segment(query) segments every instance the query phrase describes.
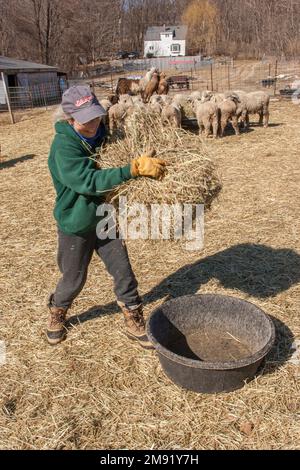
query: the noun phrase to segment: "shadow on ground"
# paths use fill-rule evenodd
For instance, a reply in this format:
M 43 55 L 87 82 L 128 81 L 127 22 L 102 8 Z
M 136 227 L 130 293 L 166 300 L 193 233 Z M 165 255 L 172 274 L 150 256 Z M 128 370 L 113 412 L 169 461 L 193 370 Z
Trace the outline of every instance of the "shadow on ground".
M 10 168 L 16 166 L 16 164 L 21 163 L 32 159 L 37 155 L 33 154 L 29 154 L 27 155 L 26 155 L 2 162 L 0 162 L 0 170 L 7 168 Z
M 300 256 L 294 251 L 290 249 L 274 249 L 265 245 L 247 244 L 237 245 L 191 264 L 186 265 L 168 276 L 161 282 L 144 295 L 143 302 L 147 304 L 163 299 L 177 298 L 186 295 L 201 293 L 201 288 L 212 279 L 218 279 L 223 288 L 238 290 L 252 297 L 263 299 L 269 298 L 287 290 L 292 286 L 300 281 Z M 289 359 L 293 338 L 293 334 L 286 325 L 272 316 L 276 330 L 276 341 L 274 346 L 262 368 L 262 374 L 270 373 Z M 68 327 L 106 315 L 114 314 L 118 309 L 116 302 L 112 302 L 105 305 L 96 306 L 76 316 L 71 317 L 68 322 Z

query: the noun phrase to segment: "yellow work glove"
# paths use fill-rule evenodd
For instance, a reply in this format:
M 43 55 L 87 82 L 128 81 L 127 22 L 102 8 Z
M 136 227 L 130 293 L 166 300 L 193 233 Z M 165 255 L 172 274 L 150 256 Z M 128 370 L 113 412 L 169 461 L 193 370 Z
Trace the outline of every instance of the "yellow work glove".
M 147 154 L 143 155 L 136 159 L 133 159 L 131 163 L 131 173 L 133 177 L 142 176 L 150 177 L 161 180 L 164 176 L 166 171 L 166 163 L 163 159 L 153 158 L 154 154 L 155 156 L 155 151 L 152 151 Z

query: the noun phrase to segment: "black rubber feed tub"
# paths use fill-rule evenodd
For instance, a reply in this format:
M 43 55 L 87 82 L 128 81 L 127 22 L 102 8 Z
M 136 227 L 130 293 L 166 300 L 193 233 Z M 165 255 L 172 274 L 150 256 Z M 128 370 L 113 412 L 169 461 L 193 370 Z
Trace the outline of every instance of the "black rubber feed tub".
M 163 369 L 169 378 L 177 385 L 196 392 L 207 393 L 229 392 L 242 387 L 246 381 L 254 377 L 263 359 L 271 349 L 275 339 L 275 329 L 272 321 L 262 310 L 249 302 L 228 296 L 208 294 L 186 296 L 166 302 L 152 313 L 147 324 L 147 333 L 157 352 Z

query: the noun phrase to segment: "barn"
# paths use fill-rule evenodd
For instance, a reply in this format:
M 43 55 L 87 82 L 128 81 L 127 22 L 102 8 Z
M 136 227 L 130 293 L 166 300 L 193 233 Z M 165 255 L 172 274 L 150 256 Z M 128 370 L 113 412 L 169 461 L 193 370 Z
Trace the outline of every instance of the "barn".
M 62 92 L 67 88 L 67 77 L 65 73 L 59 71 L 56 67 L 10 58 L 0 55 L 0 109 L 5 110 L 8 108 L 8 101 L 12 109 L 25 108 L 39 106 L 45 106 L 55 104 L 60 101 Z

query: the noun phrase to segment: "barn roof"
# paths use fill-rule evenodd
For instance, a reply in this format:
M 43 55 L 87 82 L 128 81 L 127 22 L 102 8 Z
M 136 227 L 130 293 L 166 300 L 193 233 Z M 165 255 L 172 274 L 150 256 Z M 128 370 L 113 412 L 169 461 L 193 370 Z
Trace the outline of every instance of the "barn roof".
M 22 60 L 5 57 L 0 55 L 0 72 L 10 73 L 25 72 L 52 72 L 50 71 L 56 72 L 58 68 L 50 66 Z
M 159 41 L 160 39 L 160 33 L 167 32 L 172 32 L 173 30 L 173 35 L 174 39 L 181 40 L 185 40 L 187 35 L 187 26 L 185 25 L 180 25 L 172 26 L 165 25 L 161 26 L 152 26 L 147 29 L 144 39 L 146 41 Z

